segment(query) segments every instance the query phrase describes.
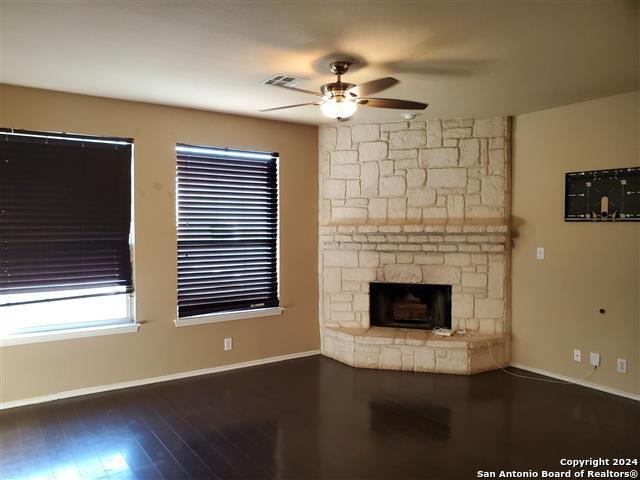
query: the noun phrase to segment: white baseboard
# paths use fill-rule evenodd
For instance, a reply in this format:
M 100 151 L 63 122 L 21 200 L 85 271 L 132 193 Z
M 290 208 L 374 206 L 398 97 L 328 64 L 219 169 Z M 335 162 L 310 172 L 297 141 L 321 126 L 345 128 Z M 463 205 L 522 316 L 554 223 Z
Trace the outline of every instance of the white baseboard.
M 85 388 L 64 391 L 52 394 L 0 403 L 0 410 L 2 410 L 68 398 L 134 387 L 203 375 L 261 365 L 293 359 L 301 358 L 320 354 L 320 350 L 313 350 L 302 352 L 270 357 L 244 362 L 166 375 L 111 384 Z
M 511 362 L 510 366 L 541 375 L 547 376 L 556 379 L 601 391 L 607 393 L 627 398 L 636 401 L 640 401 L 640 395 L 631 393 L 582 380 L 577 379 L 559 374 L 549 371 L 528 366 L 518 363 Z

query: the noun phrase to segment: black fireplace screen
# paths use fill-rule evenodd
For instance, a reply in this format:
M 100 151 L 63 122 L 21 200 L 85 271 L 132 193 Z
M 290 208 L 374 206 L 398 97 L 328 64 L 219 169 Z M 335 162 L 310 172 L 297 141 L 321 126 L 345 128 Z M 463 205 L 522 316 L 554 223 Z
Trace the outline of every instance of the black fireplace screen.
M 424 329 L 432 329 L 438 327 L 451 328 L 451 286 L 446 285 L 386 283 L 370 283 L 370 326 L 394 327 Z

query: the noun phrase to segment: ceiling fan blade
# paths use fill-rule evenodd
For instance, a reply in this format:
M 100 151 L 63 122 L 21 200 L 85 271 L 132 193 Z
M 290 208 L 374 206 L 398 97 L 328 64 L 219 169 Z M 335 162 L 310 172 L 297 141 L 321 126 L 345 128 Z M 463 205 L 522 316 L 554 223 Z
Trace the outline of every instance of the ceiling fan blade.
M 380 92 L 389 88 L 400 82 L 398 80 L 392 77 L 384 77 L 357 85 L 348 91 L 356 94 L 358 96 L 366 96 Z
M 270 85 L 270 86 L 274 86 L 297 92 L 302 93 L 310 94 L 318 97 L 322 96 L 321 93 L 308 90 L 302 89 L 295 87 L 291 87 L 283 85 L 271 84 Z
M 313 102 L 311 103 L 306 103 L 290 105 L 286 106 L 278 107 L 263 109 L 259 110 L 259 112 L 267 112 L 279 110 L 292 108 L 311 105 L 319 105 L 319 103 L 317 102 Z
M 430 105 L 419 102 L 395 99 L 377 98 L 359 98 L 357 103 L 370 107 L 398 109 L 413 110 L 423 110 L 425 109 Z

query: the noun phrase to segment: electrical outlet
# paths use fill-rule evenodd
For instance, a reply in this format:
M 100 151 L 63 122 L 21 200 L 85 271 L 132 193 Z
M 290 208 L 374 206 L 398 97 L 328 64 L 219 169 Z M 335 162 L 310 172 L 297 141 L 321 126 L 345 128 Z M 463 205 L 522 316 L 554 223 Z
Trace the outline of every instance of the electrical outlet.
M 595 367 L 599 367 L 600 365 L 600 354 L 598 353 L 590 352 L 590 365 L 594 366 Z
M 573 352 L 573 360 L 577 362 L 581 362 L 582 360 L 582 353 L 580 349 L 574 349 Z
M 225 351 L 232 350 L 233 346 L 233 342 L 232 338 L 225 338 L 224 341 L 224 349 Z
M 618 358 L 617 361 L 617 372 L 620 373 L 626 374 L 627 372 L 627 361 L 626 359 Z
M 539 260 L 543 260 L 545 257 L 545 251 L 544 247 L 537 247 L 536 252 L 536 259 Z

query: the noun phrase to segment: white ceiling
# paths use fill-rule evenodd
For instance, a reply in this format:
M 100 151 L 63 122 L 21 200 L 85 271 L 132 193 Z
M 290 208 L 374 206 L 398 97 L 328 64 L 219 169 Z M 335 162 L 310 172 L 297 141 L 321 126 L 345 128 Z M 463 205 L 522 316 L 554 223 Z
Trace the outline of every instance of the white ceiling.
M 220 1 L 0 1 L 1 59 L 0 81 L 5 83 L 124 99 L 197 108 L 308 123 L 328 122 L 314 106 L 269 113 L 257 113 L 257 109 L 312 101 L 314 97 L 260 84 L 270 75 L 282 73 L 309 78 L 300 87 L 314 90 L 334 77 L 315 69 L 318 59 L 337 51 L 364 57 L 368 65 L 343 79 L 356 83 L 383 76 L 395 76 L 403 82 L 377 96 L 423 101 L 431 105 L 422 118 L 518 114 L 637 89 L 639 64 L 638 1 L 472 1 Z M 352 121 L 356 122 L 400 120 L 400 111 L 361 107 Z

